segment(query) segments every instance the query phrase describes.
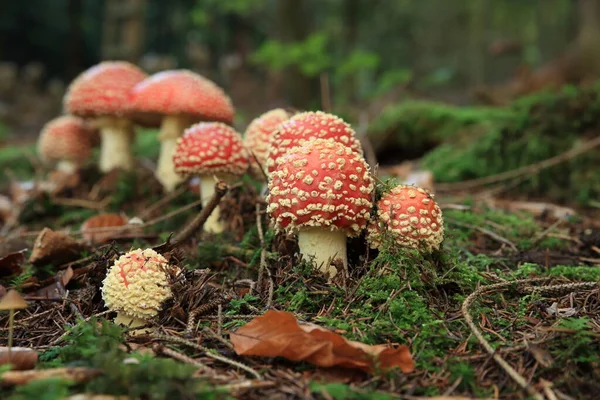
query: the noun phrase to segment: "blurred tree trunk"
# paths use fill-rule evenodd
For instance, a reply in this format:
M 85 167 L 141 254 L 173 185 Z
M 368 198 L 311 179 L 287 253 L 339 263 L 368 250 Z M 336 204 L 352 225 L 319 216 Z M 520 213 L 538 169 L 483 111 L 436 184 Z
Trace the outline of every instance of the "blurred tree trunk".
M 361 0 L 347 0 L 343 2 L 344 34 L 344 45 L 345 55 L 348 56 L 355 49 L 358 37 L 358 30 L 360 18 Z M 352 103 L 356 100 L 356 84 L 357 86 L 356 75 L 352 74 L 344 79 L 342 93 L 344 99 Z
M 570 54 L 574 61 L 576 70 L 575 72 L 583 78 L 600 77 L 600 0 L 578 0 L 579 22 L 579 28 L 577 37 L 570 50 Z
M 290 43 L 302 41 L 306 38 L 309 27 L 308 22 L 308 15 L 306 11 L 306 0 L 279 0 L 277 3 L 277 15 L 279 35 L 279 39 L 284 43 Z M 293 66 L 287 69 L 284 74 L 284 86 L 286 90 L 287 97 L 293 107 L 304 109 L 308 108 L 313 100 L 318 99 L 319 88 L 317 79 L 308 77 L 302 74 L 298 67 Z
M 69 34 L 68 39 L 68 56 L 66 68 L 68 81 L 72 79 L 83 69 L 83 50 L 84 46 L 83 39 L 84 35 L 82 27 L 82 0 L 68 0 L 68 7 Z
M 111 59 L 118 59 L 137 63 L 142 56 L 144 48 L 144 38 L 145 20 L 146 0 L 106 0 L 105 6 L 104 25 L 102 45 L 102 58 L 106 60 Z

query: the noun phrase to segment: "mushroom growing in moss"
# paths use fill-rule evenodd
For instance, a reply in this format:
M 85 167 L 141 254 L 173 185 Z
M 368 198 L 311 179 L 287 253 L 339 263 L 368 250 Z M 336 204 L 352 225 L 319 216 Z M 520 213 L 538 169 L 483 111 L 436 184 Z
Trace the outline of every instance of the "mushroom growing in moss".
M 195 175 L 200 176 L 200 192 L 203 206 L 205 206 L 214 193 L 214 187 L 218 179 L 230 183 L 240 178 L 247 170 L 249 166 L 248 155 L 243 146 L 242 137 L 232 128 L 222 123 L 216 122 L 204 122 L 196 124 L 185 130 L 184 135 L 178 140 L 173 159 L 176 172 L 184 176 Z M 224 226 L 220 219 L 220 211 L 218 205 L 204 224 L 204 230 L 208 232 L 219 233 L 224 230 Z
M 380 248 L 384 243 L 386 236 L 394 243 L 402 246 L 430 252 L 439 249 L 444 237 L 444 230 L 442 213 L 432 194 L 421 188 L 407 185 L 400 185 L 395 187 L 388 193 L 384 194 L 377 204 L 377 217 L 369 225 L 367 238 L 371 248 Z
M 123 61 L 105 61 L 83 72 L 71 83 L 63 100 L 64 108 L 67 113 L 87 119 L 93 119 L 95 127 L 99 128 L 102 137 L 99 167 L 102 172 L 108 172 L 115 168 L 130 170 L 133 166 L 133 156 L 131 150 L 131 146 L 134 136 L 134 127 L 132 122 L 131 93 L 132 88 L 148 76 L 143 71 L 134 65 Z
M 132 105 L 137 114 L 146 121 L 154 120 L 161 125 L 159 137 L 161 148 L 155 177 L 162 183 L 165 191 L 171 192 L 182 179 L 174 170 L 172 158 L 177 139 L 183 134 L 184 129 L 196 122 L 203 121 L 216 121 L 231 124 L 234 117 L 234 109 L 230 99 L 221 88 L 211 81 L 197 74 L 187 70 L 173 70 L 156 73 L 135 86 L 132 92 Z
M 303 145 L 289 150 L 285 156 L 279 158 L 276 166 L 269 178 L 268 212 L 275 222 L 277 229 L 297 232 L 300 252 L 307 260 L 313 259 L 317 267 L 331 278 L 339 272 L 331 263 L 338 258 L 347 269 L 346 236 L 358 236 L 366 226 L 372 206 L 371 197 L 374 186 L 366 161 L 351 148 L 331 139 L 311 139 Z
M 172 268 L 164 257 L 152 249 L 137 249 L 122 255 L 109 270 L 102 286 L 102 297 L 108 309 L 117 312 L 116 323 L 135 328 L 145 325 L 158 314 L 162 307 L 164 301 L 172 297 L 172 292 L 170 287 L 169 272 Z

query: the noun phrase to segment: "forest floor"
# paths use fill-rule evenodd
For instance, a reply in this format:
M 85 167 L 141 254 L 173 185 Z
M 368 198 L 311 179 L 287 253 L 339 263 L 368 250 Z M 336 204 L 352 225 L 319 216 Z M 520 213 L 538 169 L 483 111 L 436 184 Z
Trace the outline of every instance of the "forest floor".
M 14 346 L 35 349 L 39 355 L 35 370 L 24 372 L 1 367 L 0 399 L 60 399 L 82 392 L 145 399 L 179 398 L 310 399 L 533 398 L 560 399 L 593 399 L 600 393 L 600 224 L 597 210 L 574 210 L 573 214 L 549 203 L 523 212 L 523 203 L 455 193 L 435 196 L 444 213 L 446 238 L 440 251 L 426 256 L 405 250 L 376 252 L 368 249 L 362 237 L 349 242 L 350 272 L 331 284 L 294 258 L 298 247 L 293 237 L 284 237 L 270 229 L 257 184 L 247 179 L 231 188 L 221 204 L 228 231 L 218 236 L 195 232 L 190 239 L 172 246 L 169 237 L 180 233 L 201 212 L 197 194 L 190 185 L 166 196 L 152 176 L 151 163 L 158 149 L 148 137 L 138 144 L 139 164 L 135 173 L 100 176 L 92 166 L 83 172 L 80 184 L 53 196 L 18 182 L 45 176 L 30 148 L 0 148 L 0 170 L 8 172 L 0 182 L 7 199 L 18 205 L 0 228 L 0 291 L 16 287 L 29 304 L 14 314 Z M 154 248 L 185 273 L 174 285 L 174 295 L 154 322 L 155 334 L 129 336 L 125 329 L 111 323 L 115 315 L 107 312 L 99 290 L 106 271 L 122 253 L 139 248 Z M 278 332 L 284 315 L 291 315 L 302 324 L 312 323 L 351 341 L 400 349 L 407 347 L 415 366 L 411 368 L 405 351 L 401 368 L 366 367 L 355 345 L 330 341 L 308 344 L 309 338 L 300 333 L 279 340 L 293 346 L 333 347 L 328 356 L 346 360 L 346 368 L 317 366 L 327 362 L 325 355 L 294 362 L 283 357 L 238 355 L 232 339 L 236 331 L 257 318 Z M 139 217 L 143 225 L 105 230 L 105 243 L 88 244 L 83 241 L 79 226 L 87 219 L 104 212 Z M 34 265 L 28 260 L 43 228 L 64 232 L 78 241 Z M 0 345 L 7 346 L 9 313 L 0 311 Z M 266 314 L 271 309 L 291 314 Z

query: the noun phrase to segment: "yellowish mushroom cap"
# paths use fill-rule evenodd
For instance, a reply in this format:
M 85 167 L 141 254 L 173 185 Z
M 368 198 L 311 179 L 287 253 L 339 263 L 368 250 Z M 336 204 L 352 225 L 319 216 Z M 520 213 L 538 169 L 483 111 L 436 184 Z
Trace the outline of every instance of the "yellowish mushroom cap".
M 129 317 L 145 320 L 153 318 L 161 310 L 163 302 L 173 295 L 169 285 L 169 275 L 167 270 L 170 266 L 165 258 L 152 249 L 138 249 L 121 256 L 109 270 L 103 282 L 102 293 L 103 300 L 109 309 L 123 314 Z

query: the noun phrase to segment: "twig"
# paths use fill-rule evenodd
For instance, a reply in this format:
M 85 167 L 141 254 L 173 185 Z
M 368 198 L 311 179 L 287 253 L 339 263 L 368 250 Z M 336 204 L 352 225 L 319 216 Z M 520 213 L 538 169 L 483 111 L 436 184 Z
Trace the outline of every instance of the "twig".
M 377 172 L 374 170 L 377 165 L 377 156 L 367 132 L 369 123 L 368 116 L 368 112 L 361 112 L 359 119 L 359 128 L 357 132 L 358 137 L 362 147 L 365 154 L 365 157 L 369 165 L 373 169 L 373 173 Z
M 484 337 L 480 329 L 475 324 L 469 310 L 470 306 L 474 303 L 477 298 L 484 293 L 506 288 L 515 285 L 534 282 L 546 279 L 547 278 L 536 278 L 534 279 L 525 279 L 498 283 L 480 287 L 465 299 L 461 307 L 461 311 L 469 327 L 480 343 L 502 369 L 522 388 L 526 390 L 529 394 L 537 400 L 544 400 L 543 395 L 529 384 L 522 375 L 521 375 L 500 356 Z
M 59 205 L 67 206 L 71 206 L 89 209 L 98 210 L 104 210 L 108 205 L 111 199 L 107 198 L 101 201 L 95 201 L 84 199 L 71 198 L 67 198 L 53 197 L 52 202 Z
M 532 242 L 531 247 L 533 247 L 546 237 L 550 232 L 564 222 L 564 220 L 563 219 L 559 219 L 538 235 L 536 236 Z
M 201 362 L 181 353 L 174 350 L 161 345 L 156 344 L 153 349 L 156 353 L 165 355 L 182 362 L 188 364 L 198 367 L 204 371 L 214 373 L 214 369 L 213 369 Z
M 455 226 L 463 227 L 476 230 L 497 241 L 504 244 L 508 245 L 513 251 L 517 252 L 518 250 L 515 244 L 509 240 L 488 229 L 475 225 L 465 223 L 453 220 L 446 218 L 446 221 L 450 224 L 457 225 Z
M 57 289 L 61 297 L 66 301 L 68 294 L 66 290 L 62 280 L 65 273 L 62 271 L 55 276 L 55 281 Z M 69 300 L 69 305 L 73 313 L 80 319 L 84 320 L 85 318 L 75 303 Z
M 194 235 L 197 230 L 201 229 L 204 224 L 210 215 L 217 206 L 221 200 L 229 190 L 229 185 L 222 181 L 217 181 L 215 185 L 215 190 L 213 195 L 209 201 L 199 214 L 185 227 L 177 234 L 171 244 L 172 248 L 185 241 Z
M 452 191 L 473 189 L 481 186 L 506 180 L 524 175 L 533 175 L 543 170 L 574 158 L 587 152 L 600 145 L 600 136 L 591 140 L 556 156 L 543 160 L 539 162 L 501 173 L 481 178 L 473 179 L 460 182 L 445 184 L 436 184 L 436 191 Z
M 258 235 L 260 242 L 261 249 L 260 256 L 260 261 L 257 282 L 256 289 L 260 296 L 261 292 L 262 293 L 264 273 L 267 268 L 266 261 L 266 252 L 264 236 L 263 227 L 262 229 L 261 209 L 260 204 L 256 204 L 256 223 Z
M 207 348 L 198 344 L 185 339 L 173 336 L 158 334 L 151 335 L 156 339 L 166 341 L 183 345 L 194 348 L 198 350 L 202 351 L 209 357 L 222 362 L 241 369 L 247 372 L 252 375 L 257 379 L 261 380 L 262 378 L 260 374 L 249 366 L 228 358 L 219 354 L 216 354 L 212 352 Z
M 222 385 L 215 387 L 215 392 L 222 392 L 220 391 L 229 392 L 234 392 L 245 391 L 255 389 L 262 389 L 271 388 L 278 385 L 277 383 L 272 381 L 250 380 L 246 380 L 241 382 Z
M 182 194 L 188 189 L 185 185 L 179 188 L 175 191 L 168 194 L 162 198 L 158 201 L 154 203 L 149 207 L 141 211 L 138 215 L 139 218 L 143 220 L 153 215 L 155 211 L 161 209 L 165 205 L 173 200 Z

